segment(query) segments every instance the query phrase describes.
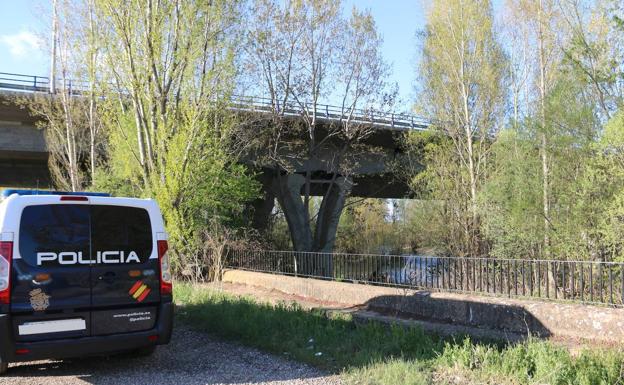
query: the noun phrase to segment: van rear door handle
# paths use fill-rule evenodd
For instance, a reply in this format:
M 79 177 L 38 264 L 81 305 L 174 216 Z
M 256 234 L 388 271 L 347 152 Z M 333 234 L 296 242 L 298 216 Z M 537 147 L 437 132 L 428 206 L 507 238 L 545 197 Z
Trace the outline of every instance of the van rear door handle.
M 115 272 L 110 271 L 98 277 L 98 280 L 105 281 L 110 283 L 114 279 L 116 275 Z

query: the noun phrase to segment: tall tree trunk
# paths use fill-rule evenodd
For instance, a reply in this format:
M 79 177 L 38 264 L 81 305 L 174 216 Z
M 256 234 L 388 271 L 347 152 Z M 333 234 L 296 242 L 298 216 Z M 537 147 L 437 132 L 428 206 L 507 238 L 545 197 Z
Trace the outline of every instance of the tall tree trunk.
M 93 181 L 95 177 L 96 159 L 96 139 L 97 131 L 95 119 L 95 95 L 96 67 L 97 50 L 95 42 L 96 37 L 94 17 L 93 0 L 88 1 L 89 25 L 89 76 L 89 114 L 88 118 L 89 122 L 90 140 L 90 158 L 91 180 Z
M 95 115 L 95 106 L 94 93 L 95 92 L 91 91 L 89 106 L 89 114 L 90 136 L 90 159 L 91 177 L 92 182 L 95 178 L 96 162 L 96 138 Z
M 546 70 L 545 45 L 543 13 L 543 0 L 540 0 L 538 6 L 538 34 L 540 77 L 540 116 L 542 133 L 541 138 L 541 149 L 543 200 L 544 232 L 544 257 L 550 258 L 550 229 L 549 204 L 550 200 L 549 195 L 549 177 L 548 154 L 548 140 L 546 130 L 546 112 L 545 101 L 547 93 L 546 86 Z
M 479 253 L 478 246 L 478 217 L 477 194 L 477 178 L 474 159 L 473 139 L 472 130 L 470 125 L 471 119 L 470 111 L 468 103 L 468 91 L 462 81 L 463 106 L 464 120 L 464 137 L 466 149 L 467 164 L 470 181 L 470 202 L 471 222 L 469 228 L 469 233 L 470 253 L 474 256 Z M 462 62 L 462 77 L 464 74 Z
M 70 185 L 71 191 L 78 191 L 77 174 L 77 163 L 76 156 L 75 135 L 73 131 L 73 126 L 69 103 L 68 96 L 64 96 L 62 101 L 65 118 L 65 125 L 66 143 L 69 166 L 68 170 L 70 179 Z
M 49 92 L 53 94 L 56 92 L 56 59 L 57 55 L 56 53 L 57 49 L 58 31 L 58 19 L 57 0 L 53 0 L 52 7 L 53 16 L 52 21 L 52 43 L 51 56 L 50 71 L 49 88 Z

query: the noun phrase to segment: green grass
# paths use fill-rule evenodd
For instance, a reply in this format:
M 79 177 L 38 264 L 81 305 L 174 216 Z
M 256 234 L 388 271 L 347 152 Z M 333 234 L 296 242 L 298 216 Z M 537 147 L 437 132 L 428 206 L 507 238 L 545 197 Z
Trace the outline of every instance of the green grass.
M 456 339 L 442 339 L 416 328 L 390 327 L 374 322 L 356 323 L 348 316 L 327 317 L 321 312 L 305 310 L 295 304 L 272 305 L 186 284 L 177 284 L 174 297 L 180 306 L 177 317 L 183 322 L 224 339 L 232 340 L 313 365 L 335 373 L 341 373 L 348 383 L 358 384 L 533 384 L 624 385 L 624 353 L 612 350 L 586 350 L 575 358 L 565 349 L 546 342 L 534 340 L 512 345 L 504 345 L 493 343 L 477 343 L 465 337 Z

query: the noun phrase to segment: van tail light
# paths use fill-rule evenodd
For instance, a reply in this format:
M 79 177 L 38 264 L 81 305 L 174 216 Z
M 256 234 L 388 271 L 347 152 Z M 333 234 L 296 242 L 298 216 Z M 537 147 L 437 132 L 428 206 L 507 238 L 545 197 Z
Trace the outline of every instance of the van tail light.
M 170 261 L 169 257 L 167 253 L 168 248 L 168 244 L 166 240 L 157 240 L 158 255 L 160 264 L 160 289 L 161 295 L 168 294 L 168 295 L 172 293 L 172 279 Z
M 10 282 L 11 268 L 13 249 L 13 242 L 7 241 L 0 241 L 0 304 L 10 304 Z

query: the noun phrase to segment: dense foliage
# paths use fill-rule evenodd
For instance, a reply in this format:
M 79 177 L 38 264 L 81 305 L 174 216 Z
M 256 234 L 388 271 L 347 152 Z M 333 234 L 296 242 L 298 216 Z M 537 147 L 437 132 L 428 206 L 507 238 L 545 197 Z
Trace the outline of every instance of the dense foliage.
M 127 195 L 157 198 L 178 251 L 196 253 L 209 222 L 237 228 L 248 223 L 246 204 L 258 196 L 258 186 L 250 170 L 240 165 L 240 156 L 255 138 L 240 136 L 241 118 L 229 109 L 229 95 L 241 91 L 271 95 L 271 125 L 262 134 L 267 153 L 257 166 L 279 170 L 278 176 L 304 176 L 301 201 L 294 210 L 277 209 L 272 235 L 278 248 L 325 249 L 334 245 L 333 231 L 340 217 L 336 247 L 343 252 L 406 252 L 425 247 L 457 256 L 491 255 L 495 257 L 624 260 L 624 174 L 622 170 L 624 143 L 624 6 L 617 0 L 506 0 L 493 9 L 491 0 L 435 0 L 426 4 L 426 26 L 418 33 L 417 94 L 415 109 L 432 120 L 432 131 L 407 135 L 406 145 L 413 169 L 400 162 L 397 174 L 405 175 L 418 200 L 411 203 L 345 200 L 356 164 L 349 155 L 371 131 L 348 120 L 333 128 L 331 135 L 347 139 L 329 168 L 332 186 L 344 183 L 336 208 L 345 205 L 342 218 L 311 196 L 312 170 L 297 170 L 291 151 L 306 159 L 315 159 L 324 140 L 315 137 L 317 116 L 304 111 L 301 117 L 303 137 L 311 138 L 307 145 L 288 143 L 283 105 L 303 106 L 331 99 L 342 100 L 343 110 L 372 106 L 388 110 L 394 103 L 394 94 L 387 84 L 388 68 L 380 54 L 381 39 L 371 13 L 355 10 L 344 16 L 340 3 L 324 0 L 281 2 L 272 0 L 238 1 L 151 1 L 87 0 L 61 1 L 54 15 L 58 98 L 36 98 L 30 107 L 47 121 L 51 168 L 58 187 L 69 189 L 99 189 Z M 80 98 L 71 97 L 72 78 L 85 79 Z M 323 245 L 310 246 L 313 236 L 323 240 Z M 277 202 L 284 207 L 285 198 L 276 193 Z
M 252 172 L 238 161 L 244 146 L 236 135 L 242 121 L 229 109 L 230 97 L 236 80 L 235 54 L 239 33 L 238 17 L 241 10 L 239 2 L 221 1 L 148 1 L 87 0 L 75 2 L 58 2 L 54 11 L 55 29 L 52 34 L 59 48 L 54 57 L 60 75 L 54 98 L 37 95 L 31 106 L 35 114 L 46 117 L 48 142 L 53 143 L 51 161 L 58 171 L 54 174 L 56 185 L 73 190 L 90 189 L 109 192 L 119 196 L 154 198 L 159 202 L 169 233 L 175 268 L 178 272 L 194 264 L 207 242 L 206 231 L 226 225 L 234 228 L 246 225 L 248 219 L 242 213 L 248 202 L 258 197 L 258 187 Z M 77 94 L 71 88 L 71 79 L 84 79 Z
M 511 0 L 504 3 L 501 12 L 506 25 L 496 29 L 491 1 L 464 2 L 453 0 L 434 1 L 427 15 L 427 25 L 421 36 L 423 60 L 417 70 L 422 81 L 418 107 L 434 118 L 436 132 L 411 134 L 406 143 L 425 166 L 425 171 L 414 170 L 411 176 L 412 188 L 421 197 L 430 200 L 434 218 L 423 219 L 436 225 L 431 241 L 444 252 L 456 255 L 487 255 L 510 258 L 534 258 L 622 260 L 624 253 L 622 241 L 622 180 L 621 144 L 624 139 L 623 99 L 624 73 L 624 30 L 621 22 L 624 9 L 619 1 Z

